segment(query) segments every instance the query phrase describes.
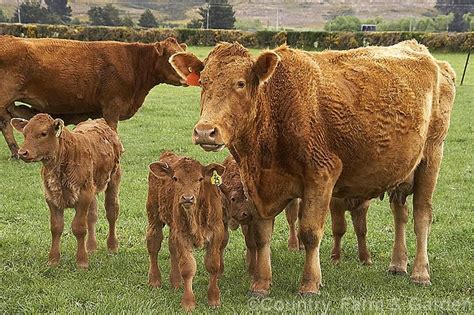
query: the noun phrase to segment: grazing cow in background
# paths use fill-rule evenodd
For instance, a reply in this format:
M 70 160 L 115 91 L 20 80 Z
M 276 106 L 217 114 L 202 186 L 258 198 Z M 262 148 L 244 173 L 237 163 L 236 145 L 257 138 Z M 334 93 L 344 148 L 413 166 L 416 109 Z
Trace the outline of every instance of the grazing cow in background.
M 54 117 L 63 119 L 66 124 L 76 124 L 89 118 L 98 118 L 103 117 L 112 128 L 116 129 L 119 120 L 126 120 L 133 116 L 142 105 L 146 96 L 153 87 L 161 83 L 184 86 L 185 82 L 171 67 L 168 60 L 171 55 L 186 50 L 186 44 L 179 44 L 174 37 L 152 44 L 114 42 L 110 41 L 98 42 L 85 42 L 55 39 L 26 39 L 0 35 L 0 127 L 13 156 L 17 155 L 17 146 L 9 122 L 12 117 L 29 119 L 38 112 L 47 113 Z M 25 105 L 15 106 L 15 100 L 29 104 L 31 108 Z
M 11 123 L 14 128 L 23 133 L 25 140 L 18 152 L 20 157 L 26 162 L 42 162 L 41 172 L 46 200 L 50 210 L 50 224 L 52 236 L 52 243 L 49 255 L 48 265 L 55 266 L 59 264 L 60 256 L 60 240 L 64 226 L 64 208 L 75 208 L 75 214 L 72 224 L 72 231 L 77 239 L 76 263 L 78 268 L 88 268 L 88 252 L 96 250 L 97 246 L 95 230 L 97 218 L 97 207 L 96 194 L 105 190 L 105 206 L 107 219 L 109 223 L 109 233 L 107 241 L 108 250 L 114 254 L 118 249 L 118 242 L 116 232 L 116 223 L 119 212 L 118 194 L 121 176 L 120 157 L 123 151 L 122 145 L 116 132 L 106 124 L 105 120 L 101 119 L 81 123 L 72 131 L 68 130 L 61 119 L 54 119 L 46 114 L 37 114 L 29 121 L 18 118 L 11 119 Z M 87 233 L 87 245 L 85 239 Z
M 165 152 L 160 156 L 160 160 L 149 165 L 147 210 L 148 216 L 148 225 L 146 235 L 150 263 L 148 283 L 154 287 L 162 286 L 161 274 L 157 264 L 157 258 L 163 238 L 163 228 L 166 223 L 170 228 L 169 244 L 171 264 L 170 281 L 174 288 L 178 288 L 182 279 L 184 283 L 184 292 L 181 302 L 182 307 L 187 310 L 193 310 L 196 304 L 192 286 L 193 279 L 196 272 L 196 262 L 193 256 L 193 248 L 206 245 L 205 266 L 210 275 L 208 291 L 208 304 L 213 307 L 220 306 L 220 291 L 218 285 L 218 278 L 223 273 L 224 265 L 223 259 L 224 249 L 228 240 L 228 235 L 224 221 L 221 196 L 215 183 L 211 183 L 211 177 L 220 176 L 224 171 L 224 167 L 219 164 L 211 164 L 204 166 L 191 158 L 181 157 L 171 152 Z
M 322 280 L 319 255 L 320 244 L 324 231 L 324 224 L 332 197 L 372 199 L 402 183 L 413 173 L 414 177 L 413 197 L 416 240 L 416 252 L 411 278 L 414 283 L 430 284 L 427 244 L 432 215 L 432 199 L 441 162 L 444 140 L 447 134 L 452 104 L 439 102 L 441 68 L 425 47 L 413 42 L 409 44 L 403 43 L 389 47 L 368 47 L 344 51 L 329 51 L 313 53 L 291 49 L 285 46 L 263 53 L 255 59 L 241 44 L 221 43 L 214 48 L 203 62 L 191 53 L 176 53 L 170 61 L 182 78 L 199 73 L 202 90 L 200 119 L 194 128 L 193 141 L 207 151 L 217 151 L 227 146 L 238 163 L 243 182 L 259 216 L 268 221 L 259 231 L 266 239 L 256 246 L 258 254 L 256 276 L 250 289 L 256 294 L 268 294 L 271 282 L 271 268 L 269 252 L 272 220 L 294 198 L 302 198 L 299 235 L 305 247 L 306 255 L 299 293 L 304 294 L 318 294 Z

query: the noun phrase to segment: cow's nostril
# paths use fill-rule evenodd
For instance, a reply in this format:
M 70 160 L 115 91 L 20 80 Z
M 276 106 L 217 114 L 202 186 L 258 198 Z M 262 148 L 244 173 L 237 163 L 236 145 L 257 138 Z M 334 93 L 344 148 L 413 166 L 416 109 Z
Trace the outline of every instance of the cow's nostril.
M 216 129 L 214 128 L 212 128 L 209 133 L 209 137 L 212 139 L 214 139 L 216 135 Z
M 242 212 L 242 217 L 245 218 L 249 215 L 248 214 L 247 212 Z
M 194 127 L 194 136 L 197 137 L 199 136 L 199 132 L 196 127 L 195 129 Z
M 18 154 L 24 157 L 26 157 L 28 155 L 28 151 L 26 150 L 20 150 L 19 149 Z

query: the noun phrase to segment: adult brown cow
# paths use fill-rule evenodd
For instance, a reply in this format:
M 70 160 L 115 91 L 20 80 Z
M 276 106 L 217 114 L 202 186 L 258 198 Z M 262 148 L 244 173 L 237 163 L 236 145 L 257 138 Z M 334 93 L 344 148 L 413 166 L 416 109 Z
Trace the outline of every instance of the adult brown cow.
M 439 103 L 439 82 L 440 70 L 436 61 L 422 45 L 412 42 L 386 47 L 369 47 L 346 51 L 331 51 L 312 53 L 291 49 L 285 46 L 266 52 L 255 58 L 240 44 L 221 43 L 214 48 L 203 62 L 190 53 L 177 53 L 170 61 L 181 76 L 186 77 L 192 72 L 199 73 L 202 90 L 200 119 L 194 130 L 193 141 L 208 151 L 215 151 L 227 146 L 238 162 L 243 180 L 260 216 L 270 222 L 259 232 L 266 235 L 266 240 L 258 245 L 257 277 L 251 287 L 253 293 L 268 294 L 271 282 L 271 268 L 268 254 L 272 219 L 284 208 L 290 199 L 302 198 L 301 218 L 299 235 L 305 245 L 306 257 L 300 289 L 301 294 L 318 293 L 321 282 L 319 249 L 331 197 L 370 199 L 401 183 L 414 172 L 414 217 L 417 246 L 411 279 L 418 283 L 430 283 L 427 249 L 427 241 L 432 215 L 432 198 L 442 158 L 443 142 L 447 133 L 452 104 Z
M 18 117 L 28 119 L 38 112 L 44 112 L 63 119 L 66 124 L 79 122 L 91 118 L 103 117 L 112 128 L 116 129 L 118 120 L 130 119 L 142 105 L 147 94 L 156 84 L 165 83 L 175 85 L 185 84 L 168 62 L 169 57 L 177 52 L 184 52 L 186 44 L 179 44 L 174 37 L 152 44 L 111 42 L 85 42 L 55 39 L 23 39 L 10 36 L 0 36 L 0 127 L 13 156 L 17 155 L 18 148 L 9 122 L 12 117 Z M 31 109 L 26 106 L 15 106 L 15 101 L 20 101 L 31 105 Z

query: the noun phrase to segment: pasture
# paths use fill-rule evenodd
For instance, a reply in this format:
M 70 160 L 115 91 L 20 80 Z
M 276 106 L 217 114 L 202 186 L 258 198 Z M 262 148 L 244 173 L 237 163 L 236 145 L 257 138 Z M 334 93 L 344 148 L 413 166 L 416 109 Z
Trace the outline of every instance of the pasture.
M 161 289 L 150 289 L 147 284 L 148 258 L 145 242 L 147 177 L 147 167 L 165 149 L 196 158 L 203 163 L 218 162 L 225 158 L 227 152 L 207 153 L 191 143 L 191 132 L 199 114 L 199 88 L 193 87 L 184 88 L 161 85 L 150 92 L 142 109 L 131 120 L 119 124 L 119 131 L 126 151 L 122 160 L 123 176 L 120 195 L 121 211 L 118 223 L 119 253 L 113 256 L 107 254 L 105 241 L 108 226 L 106 222 L 102 195 L 99 204 L 99 219 L 97 227 L 98 251 L 90 256 L 89 271 L 76 271 L 75 256 L 76 240 L 70 229 L 73 211 L 66 210 L 61 262 L 59 268 L 48 268 L 46 264 L 50 243 L 49 212 L 42 193 L 39 170 L 41 165 L 8 160 L 9 152 L 2 136 L 0 145 L 0 313 L 7 313 L 72 313 L 94 312 L 103 313 L 166 313 L 180 311 L 181 290 L 173 292 L 168 281 L 169 253 L 167 246 L 167 229 L 159 257 L 164 283 Z M 273 288 L 269 297 L 262 300 L 253 299 L 248 294 L 249 281 L 244 262 L 245 247 L 240 230 L 230 232 L 230 241 L 225 253 L 225 270 L 220 283 L 222 295 L 222 307 L 216 311 L 208 308 L 206 299 L 208 278 L 203 262 L 203 251 L 196 252 L 198 270 L 194 283 L 198 312 L 236 312 L 257 311 L 350 313 L 359 311 L 372 313 L 381 311 L 405 313 L 434 312 L 473 312 L 474 264 L 474 66 L 471 65 L 463 86 L 458 88 L 451 126 L 445 147 L 445 154 L 434 200 L 434 216 L 429 245 L 432 285 L 427 287 L 418 286 L 411 283 L 408 276 L 393 276 L 386 272 L 389 264 L 394 232 L 392 215 L 387 200 L 373 202 L 368 213 L 368 241 L 374 264 L 369 267 L 360 265 L 357 258 L 356 239 L 350 222 L 343 243 L 342 264 L 335 266 L 329 261 L 332 242 L 329 217 L 321 249 L 321 262 L 324 286 L 320 295 L 304 299 L 297 295 L 304 259 L 304 252 L 291 252 L 287 250 L 288 231 L 284 213 L 278 216 L 272 241 Z M 459 85 L 465 58 L 465 54 L 436 54 L 436 58 L 449 61 L 457 72 Z M 411 212 L 407 230 L 407 243 L 410 261 L 414 259 L 415 245 Z M 189 50 L 203 58 L 209 48 L 190 47 Z M 16 133 L 18 141 L 23 137 Z

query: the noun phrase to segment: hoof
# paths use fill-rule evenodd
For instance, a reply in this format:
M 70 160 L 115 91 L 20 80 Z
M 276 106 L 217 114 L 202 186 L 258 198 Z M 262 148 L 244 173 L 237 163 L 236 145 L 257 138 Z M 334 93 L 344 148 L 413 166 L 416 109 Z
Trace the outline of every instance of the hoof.
M 149 286 L 153 288 L 157 288 L 161 287 L 161 281 L 159 280 L 149 280 L 148 282 Z
M 92 253 L 97 251 L 97 245 L 96 243 L 92 243 L 90 244 L 86 244 L 86 248 L 88 253 Z
M 108 253 L 111 255 L 116 255 L 118 252 L 118 247 L 116 248 L 108 248 Z
M 338 255 L 331 255 L 331 262 L 335 265 L 336 265 L 340 264 L 341 260 L 341 257 Z
M 182 302 L 181 305 L 184 310 L 184 311 L 189 312 L 194 310 L 196 306 L 196 303 L 194 302 Z
M 406 268 L 396 266 L 392 265 L 391 265 L 387 271 L 393 275 L 405 276 L 407 273 L 407 272 Z
M 370 259 L 372 258 L 370 258 L 366 259 L 360 260 L 362 265 L 367 266 L 369 266 L 373 264 L 372 260 Z
M 301 291 L 301 289 L 298 293 L 299 296 L 305 298 L 311 297 L 317 295 L 321 294 L 320 293 L 320 291 Z
M 425 275 L 412 275 L 410 278 L 413 283 L 424 286 L 428 286 L 431 285 L 430 277 Z
M 78 270 L 86 271 L 88 268 L 88 264 L 87 262 L 83 263 L 85 262 L 81 263 L 76 263 L 76 266 Z
M 220 300 L 215 300 L 213 301 L 208 301 L 208 304 L 210 308 L 217 308 L 221 306 Z

